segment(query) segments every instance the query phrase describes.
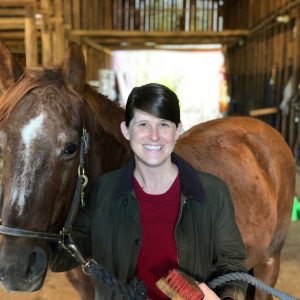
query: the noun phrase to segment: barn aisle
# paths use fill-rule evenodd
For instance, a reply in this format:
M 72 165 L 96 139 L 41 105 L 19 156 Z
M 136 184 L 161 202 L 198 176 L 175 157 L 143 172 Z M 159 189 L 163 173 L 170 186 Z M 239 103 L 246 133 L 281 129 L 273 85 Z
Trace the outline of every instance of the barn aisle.
M 277 283 L 276 288 L 280 289 L 293 296 L 300 298 L 300 235 L 300 220 L 291 223 L 288 235 L 283 249 L 281 269 Z M 296 186 L 295 193 L 299 200 L 300 198 L 300 168 L 298 165 L 296 175 Z
M 278 280 L 276 286 L 276 288 L 287 293 L 292 296 L 300 298 L 300 237 L 300 220 L 292 223 L 290 227 L 289 231 L 282 254 L 282 259 L 281 268 Z

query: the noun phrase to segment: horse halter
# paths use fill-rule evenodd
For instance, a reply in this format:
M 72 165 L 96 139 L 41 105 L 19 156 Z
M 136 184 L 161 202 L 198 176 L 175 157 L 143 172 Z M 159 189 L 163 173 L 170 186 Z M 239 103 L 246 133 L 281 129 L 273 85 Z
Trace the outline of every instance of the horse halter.
M 89 134 L 84 127 L 80 141 L 80 158 L 78 170 L 78 175 L 77 182 L 70 210 L 64 225 L 58 234 L 55 233 L 41 232 L 24 229 L 8 227 L 0 224 L 0 234 L 17 237 L 44 240 L 59 243 L 65 249 L 65 242 L 66 238 L 70 236 L 72 225 L 76 216 L 80 203 L 84 207 L 84 189 L 88 183 L 88 179 L 85 173 L 84 167 L 85 163 L 85 155 L 87 154 L 89 147 Z

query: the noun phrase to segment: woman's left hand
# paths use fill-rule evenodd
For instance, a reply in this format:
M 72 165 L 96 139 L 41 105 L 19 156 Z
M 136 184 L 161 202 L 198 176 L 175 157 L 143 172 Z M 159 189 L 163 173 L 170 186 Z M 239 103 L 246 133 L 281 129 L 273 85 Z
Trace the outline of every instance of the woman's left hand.
M 201 283 L 198 285 L 200 289 L 201 289 L 204 294 L 204 296 L 205 296 L 203 300 L 220 300 L 222 299 L 218 297 L 205 283 Z

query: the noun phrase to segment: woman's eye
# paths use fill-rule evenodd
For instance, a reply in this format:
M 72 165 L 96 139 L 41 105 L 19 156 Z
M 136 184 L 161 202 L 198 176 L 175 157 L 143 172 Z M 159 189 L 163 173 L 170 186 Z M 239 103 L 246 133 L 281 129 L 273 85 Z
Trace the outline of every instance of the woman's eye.
M 63 149 L 61 153 L 62 155 L 63 156 L 67 157 L 71 156 L 75 154 L 77 150 L 77 146 L 78 148 L 77 144 L 72 144 L 68 145 L 65 149 Z
M 170 124 L 166 122 L 162 122 L 161 125 L 163 127 L 170 127 Z
M 140 122 L 138 126 L 141 127 L 147 127 L 147 123 L 146 122 L 142 122 L 141 124 Z

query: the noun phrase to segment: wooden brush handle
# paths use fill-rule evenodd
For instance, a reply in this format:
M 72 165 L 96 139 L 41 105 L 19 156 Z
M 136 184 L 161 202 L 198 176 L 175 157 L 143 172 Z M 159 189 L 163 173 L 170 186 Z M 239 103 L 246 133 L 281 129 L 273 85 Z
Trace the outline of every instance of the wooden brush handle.
M 156 283 L 157 287 L 167 296 L 171 299 L 174 300 L 188 300 L 187 298 L 178 294 L 177 291 L 176 291 L 170 287 L 170 286 L 164 278 L 160 278 Z M 196 299 L 198 300 L 202 300 L 204 299 L 204 295 L 200 288 L 198 286 L 199 290 L 197 293 L 200 296 Z
M 160 278 L 156 283 L 157 287 L 167 296 L 171 299 L 174 300 L 185 300 L 185 299 L 178 295 L 166 282 L 163 278 Z

